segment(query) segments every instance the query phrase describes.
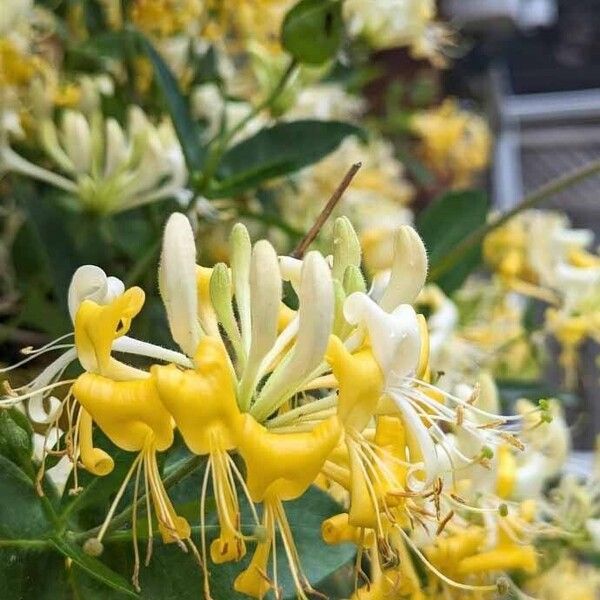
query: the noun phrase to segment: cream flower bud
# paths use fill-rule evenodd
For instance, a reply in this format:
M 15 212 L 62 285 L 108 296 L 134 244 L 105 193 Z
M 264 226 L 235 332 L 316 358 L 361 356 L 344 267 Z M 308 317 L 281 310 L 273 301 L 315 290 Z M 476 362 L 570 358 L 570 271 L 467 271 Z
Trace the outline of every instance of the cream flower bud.
M 40 121 L 39 130 L 39 138 L 43 148 L 46 152 L 57 164 L 63 170 L 70 173 L 75 172 L 75 166 L 72 160 L 63 149 L 59 142 L 57 129 L 53 121 L 49 118 L 45 118 Z
M 196 282 L 196 250 L 194 236 L 189 220 L 181 213 L 173 213 L 168 220 L 165 228 L 161 258 L 159 269 L 159 288 L 166 310 L 170 328 L 173 338 L 183 351 L 190 357 L 194 355 L 202 334 L 198 319 L 198 304 Z
M 66 111 L 63 116 L 61 132 L 63 145 L 66 155 L 70 158 L 77 173 L 86 173 L 90 169 L 92 158 L 92 144 L 90 126 L 83 114 L 75 111 Z
M 264 239 L 255 244 L 252 252 L 250 268 L 250 279 L 251 343 L 246 366 L 240 386 L 239 399 L 240 405 L 244 408 L 248 407 L 251 399 L 251 395 L 255 387 L 257 374 L 262 360 L 275 342 L 277 337 L 277 324 L 282 291 L 282 286 L 278 263 L 277 255 L 271 244 Z
M 251 322 L 250 317 L 250 286 L 249 281 L 250 275 L 251 243 L 249 234 L 246 227 L 240 222 L 233 227 L 230 235 L 231 263 L 233 285 L 236 303 L 240 320 L 241 334 L 246 353 L 250 350 L 251 335 L 250 326 Z
M 298 293 L 300 285 L 302 268 L 303 264 L 302 260 L 288 256 L 279 256 L 279 263 L 282 279 L 289 282 L 296 293 Z
M 428 265 L 427 255 L 425 247 L 417 232 L 411 226 L 402 226 L 396 233 L 394 244 L 394 257 L 388 285 L 379 303 L 385 311 L 390 311 L 400 304 L 412 304 L 415 300 L 423 287 L 426 280 Z
M 319 252 L 313 251 L 307 254 L 303 261 L 301 282 L 299 291 L 298 332 L 294 346 L 275 369 L 263 388 L 251 412 L 259 420 L 265 419 L 279 404 L 284 399 L 290 396 L 319 366 L 323 360 L 333 326 L 334 312 L 334 293 L 330 267 L 324 257 Z
M 109 177 L 114 174 L 120 169 L 124 168 L 128 160 L 130 153 L 130 148 L 122 128 L 115 119 L 109 118 L 106 122 L 106 150 L 104 172 L 105 177 Z

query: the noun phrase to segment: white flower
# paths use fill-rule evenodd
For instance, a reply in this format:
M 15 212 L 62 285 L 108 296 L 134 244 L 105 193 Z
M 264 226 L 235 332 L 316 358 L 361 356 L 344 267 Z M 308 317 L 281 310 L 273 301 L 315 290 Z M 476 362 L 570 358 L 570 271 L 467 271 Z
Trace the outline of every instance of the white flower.
M 20 22 L 24 21 L 26 17 L 33 7 L 33 0 L 3 0 L 0 12 L 0 37 L 11 33 Z
M 118 212 L 170 197 L 187 203 L 191 194 L 185 187 L 187 172 L 183 153 L 170 122 L 164 121 L 155 127 L 139 107 L 131 107 L 126 133 L 113 118 L 104 119 L 96 109 L 91 114 L 70 110 L 64 113 L 60 128 L 48 117 L 41 118 L 39 125 L 39 136 L 43 148 L 64 176 L 35 165 L 18 155 L 7 145 L 0 147 L 2 167 L 51 184 L 77 197 L 85 208 L 102 213 Z

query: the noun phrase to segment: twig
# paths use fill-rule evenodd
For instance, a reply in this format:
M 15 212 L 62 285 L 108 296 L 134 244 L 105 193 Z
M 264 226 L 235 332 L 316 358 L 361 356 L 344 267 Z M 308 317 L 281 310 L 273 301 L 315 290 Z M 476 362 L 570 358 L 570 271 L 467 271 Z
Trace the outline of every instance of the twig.
M 309 246 L 314 241 L 322 227 L 329 217 L 345 191 L 349 186 L 354 177 L 363 164 L 359 162 L 352 165 L 339 185 L 335 190 L 310 229 L 291 254 L 293 258 L 302 258 Z

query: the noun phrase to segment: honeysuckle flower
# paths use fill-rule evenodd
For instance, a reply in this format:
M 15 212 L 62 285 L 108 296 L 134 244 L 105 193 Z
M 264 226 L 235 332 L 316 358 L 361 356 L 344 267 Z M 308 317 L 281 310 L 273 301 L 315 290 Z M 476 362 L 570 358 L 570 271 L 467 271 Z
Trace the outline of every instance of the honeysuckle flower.
M 528 579 L 525 584 L 525 591 L 534 597 L 546 600 L 561 600 L 566 597 L 575 600 L 595 600 L 600 593 L 600 575 L 595 567 L 567 557 L 563 557 L 549 569 L 536 577 Z
M 489 161 L 491 148 L 491 137 L 488 125 L 483 118 L 469 111 L 461 110 L 455 100 L 450 99 L 444 101 L 439 107 L 416 113 L 411 118 L 411 130 L 421 141 L 421 151 L 424 159 L 441 178 L 457 188 L 469 185 L 477 174 L 484 170 Z
M 7 3 L 3 6 L 3 10 L 0 19 L 0 36 L 8 35 L 26 16 L 32 8 L 33 4 L 33 0 L 16 0 L 13 2 Z
M 33 421 L 37 423 L 51 423 L 58 417 L 61 404 L 59 400 L 53 396 L 46 397 L 48 392 L 52 391 L 54 382 L 60 379 L 65 370 L 77 357 L 77 351 L 73 343 L 67 341 L 72 334 L 68 334 L 37 349 L 29 348 L 23 349 L 27 357 L 21 361 L 1 371 L 7 372 L 29 362 L 42 354 L 57 350 L 64 350 L 59 357 L 52 362 L 35 378 L 27 385 L 11 391 L 16 397 L 25 396 L 28 400 L 28 412 Z M 120 280 L 114 277 L 107 277 L 103 270 L 93 265 L 86 265 L 78 269 L 73 276 L 68 292 L 68 307 L 71 320 L 74 321 L 77 311 L 84 300 L 89 299 L 101 305 L 109 304 L 124 292 L 124 285 Z
M 407 46 L 415 58 L 427 58 L 440 67 L 445 63 L 442 53 L 449 40 L 447 33 L 442 35 L 443 26 L 435 22 L 436 12 L 435 2 L 431 0 L 350 0 L 344 3 L 344 14 L 350 35 L 364 37 L 373 47 L 378 49 Z
M 118 212 L 170 197 L 183 201 L 189 200 L 189 194 L 185 187 L 187 176 L 184 157 L 171 124 L 166 121 L 155 127 L 139 107 L 132 107 L 129 112 L 127 134 L 114 118 L 104 119 L 98 111 L 89 116 L 74 110 L 65 111 L 58 129 L 50 118 L 42 119 L 38 127 L 41 144 L 48 156 L 64 176 L 33 164 L 18 154 L 8 144 L 0 148 L 0 168 L 40 180 L 63 190 L 76 198 L 84 209 L 102 213 Z
M 520 444 L 507 429 L 518 418 L 498 417 L 473 389 L 465 398 L 442 390 L 431 382 L 428 335 L 424 319 L 412 308 L 426 280 L 427 258 L 423 243 L 413 229 L 404 225 L 395 235 L 395 252 L 389 273 L 368 292 L 361 270 L 360 240 L 346 217 L 335 220 L 332 255 L 310 250 L 302 259 L 279 257 L 266 239 L 253 244 L 244 225 L 235 225 L 230 236 L 230 263 L 205 268 L 196 264 L 196 246 L 190 223 L 184 215 L 175 212 L 166 224 L 159 270 L 159 284 L 172 336 L 183 352 L 164 349 L 127 336 L 131 323 L 143 306 L 145 292 L 136 287 L 126 289 L 120 281 L 89 265 L 76 272 L 67 302 L 75 324 L 75 344 L 68 357 L 77 357 L 84 373 L 74 380 L 58 380 L 35 393 L 63 385 L 71 386 L 60 404 L 67 419 L 68 456 L 99 477 L 113 470 L 113 457 L 92 442 L 96 426 L 117 446 L 136 455 L 96 539 L 89 541 L 89 552 L 97 551 L 127 484 L 133 479 L 137 496 L 142 470 L 149 500 L 147 511 L 154 510 L 163 539 L 192 549 L 205 569 L 204 595 L 210 597 L 209 564 L 241 560 L 249 542 L 256 542 L 253 558 L 233 583 L 236 590 L 258 599 L 279 586 L 275 557 L 269 565 L 276 534 L 282 539 L 298 597 L 305 598 L 313 591 L 304 573 L 285 513 L 285 502 L 300 497 L 313 482 L 333 483 L 346 491 L 349 512 L 323 524 L 324 537 L 332 542 L 351 540 L 374 553 L 374 565 L 393 555 L 405 561 L 411 548 L 429 568 L 438 571 L 413 542 L 415 523 L 429 532 L 445 529 L 458 507 L 466 513 L 499 511 L 490 498 L 482 508 L 457 500 L 444 486 L 443 476 L 489 460 L 489 445 Z M 200 495 L 201 556 L 193 545 L 188 524 L 176 512 L 159 477 L 156 455 L 170 448 L 176 427 L 191 452 L 208 458 Z M 220 531 L 208 548 L 204 527 L 208 481 L 212 482 Z M 251 504 L 257 534 L 251 536 L 241 534 L 238 486 Z M 290 281 L 298 299 L 297 311 L 282 303 L 282 280 Z M 414 571 L 403 567 L 406 589 L 416 589 Z M 136 354 L 145 359 L 135 367 L 119 355 Z M 468 438 L 468 445 L 453 442 L 447 428 Z M 134 516 L 135 586 L 139 562 Z M 230 454 L 238 453 L 245 465 L 244 475 Z M 263 504 L 261 520 L 253 506 Z M 27 399 L 26 394 L 5 401 Z M 447 578 L 451 585 L 464 585 Z
M 515 539 L 515 535 L 518 531 L 518 523 L 509 516 L 499 522 L 497 539 L 491 548 L 486 548 L 487 538 L 485 530 L 481 528 L 472 526 L 465 531 L 458 530 L 445 536 L 441 536 L 437 538 L 434 545 L 425 550 L 429 560 L 442 572 L 447 573 L 455 580 L 468 580 L 469 576 L 490 573 L 519 570 L 528 574 L 536 573 L 538 567 L 536 550 L 531 544 L 527 544 Z M 530 511 L 526 508 L 521 510 Z
M 545 300 L 551 304 L 546 313 L 545 331 L 556 337 L 562 346 L 560 362 L 565 371 L 567 383 L 572 386 L 576 380 L 577 357 L 580 346 L 587 338 L 600 339 L 600 257 L 588 249 L 593 239 L 592 231 L 572 229 L 566 217 L 549 211 L 532 210 L 519 215 L 504 226 L 488 235 L 484 244 L 484 255 L 488 263 L 507 287 L 520 293 Z
M 112 458 L 103 450 L 93 446 L 92 424 L 96 423 L 115 445 L 124 450 L 138 453 L 117 493 L 100 531 L 94 540 L 96 545 L 100 544 L 117 506 L 131 478 L 135 475 L 134 506 L 137 501 L 137 494 L 142 471 L 148 505 L 147 510 L 150 518 L 150 501 L 158 522 L 158 528 L 164 543 L 177 543 L 185 550 L 185 541 L 195 550 L 190 539 L 190 527 L 187 521 L 176 513 L 161 480 L 156 455 L 172 446 L 174 435 L 174 422 L 161 401 L 153 380 L 114 381 L 106 377 L 92 373 L 85 373 L 77 379 L 72 389 L 73 396 L 81 406 L 79 413 L 76 438 L 79 457 L 84 467 L 95 475 L 102 476 L 112 471 L 114 464 Z M 138 589 L 139 554 L 136 533 L 136 513 L 133 517 L 135 565 L 132 580 Z M 149 535 L 152 540 L 152 525 L 149 523 Z

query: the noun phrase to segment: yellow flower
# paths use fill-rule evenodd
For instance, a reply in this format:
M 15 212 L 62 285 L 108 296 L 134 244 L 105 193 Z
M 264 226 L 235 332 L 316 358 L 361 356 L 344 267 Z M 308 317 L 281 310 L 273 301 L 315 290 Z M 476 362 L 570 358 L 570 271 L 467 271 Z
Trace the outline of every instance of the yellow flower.
M 235 590 L 259 599 L 279 587 L 274 545 L 277 534 L 282 540 L 297 595 L 304 600 L 313 591 L 303 571 L 283 503 L 301 497 L 314 482 L 344 487 L 349 503 L 348 512 L 323 524 L 322 534 L 331 544 L 350 539 L 371 553 L 377 595 L 398 588 L 419 598 L 418 578 L 410 558 L 410 551 L 449 586 L 488 592 L 494 585 L 477 586 L 448 578 L 422 553 L 423 541 L 416 542 L 418 527 L 437 536 L 471 524 L 464 515 L 497 512 L 496 498 L 486 496 L 482 508 L 458 500 L 443 480 L 475 465 L 490 466 L 490 447 L 520 443 L 505 428 L 521 418 L 498 417 L 485 402 L 478 406 L 476 390 L 467 399 L 441 390 L 431 380 L 428 328 L 413 307 L 427 276 L 427 255 L 420 237 L 407 225 L 396 232 L 390 272 L 368 291 L 360 269 L 361 247 L 347 218 L 334 223 L 335 242 L 331 259 L 313 250 L 300 259 L 278 256 L 268 240 L 252 243 L 245 227 L 237 225 L 230 236 L 230 262 L 209 269 L 197 265 L 194 233 L 187 217 L 176 212 L 165 227 L 158 280 L 171 334 L 181 352 L 165 349 L 128 336 L 131 323 L 142 307 L 145 293 L 136 287 L 125 290 L 123 284 L 90 265 L 77 272 L 67 298 L 75 326 L 75 344 L 50 369 L 51 384 L 3 399 L 1 405 L 13 404 L 73 382 L 62 380 L 62 370 L 76 355 L 84 370 L 60 404 L 69 427 L 71 458 L 100 476 L 112 470 L 113 458 L 93 443 L 94 424 L 117 446 L 137 455 L 89 551 L 97 550 L 129 481 L 134 477 L 136 499 L 143 466 L 149 514 L 153 505 L 163 539 L 189 547 L 204 566 L 204 594 L 210 598 L 208 549 L 205 534 L 206 494 L 211 479 L 220 531 L 209 547 L 213 564 L 241 559 L 249 541 L 257 543 L 249 565 L 233 581 Z M 156 454 L 170 448 L 176 427 L 191 452 L 208 457 L 200 494 L 201 555 L 192 544 L 188 523 L 177 515 L 159 476 Z M 457 577 L 524 564 L 529 557 L 497 535 L 502 544 L 478 547 Z M 241 534 L 238 486 L 247 497 L 256 526 L 252 536 Z M 297 311 L 282 304 L 283 281 L 289 281 L 298 298 Z M 143 356 L 142 368 L 114 358 L 114 352 Z M 135 507 L 133 521 L 136 586 L 139 561 Z M 230 454 L 238 453 L 245 466 L 245 476 Z M 389 560 L 400 561 L 401 569 L 387 568 Z M 520 522 L 511 524 L 511 531 L 524 530 Z M 260 524 L 255 504 L 262 504 Z
M 196 454 L 209 456 L 205 477 L 212 475 L 214 494 L 221 531 L 219 537 L 211 543 L 211 559 L 216 563 L 241 559 L 245 553 L 245 544 L 240 531 L 240 511 L 234 484 L 235 466 L 226 452 L 237 448 L 242 426 L 242 417 L 236 401 L 235 392 L 226 352 L 220 341 L 210 337 L 204 337 L 198 345 L 194 361 L 196 369 L 182 371 L 174 365 L 164 366 L 154 365 L 151 370 L 162 403 L 173 417 L 189 449 Z M 205 504 L 205 496 L 201 497 L 201 505 Z
M 266 539 L 258 543 L 249 567 L 236 578 L 234 587 L 237 591 L 261 599 L 271 586 L 266 576 L 270 551 L 275 538 L 275 524 L 279 529 L 299 598 L 307 599 L 305 591 L 312 591 L 310 584 L 302 572 L 298 554 L 284 510 L 282 502 L 300 497 L 317 477 L 330 453 L 337 444 L 342 431 L 338 418 L 334 416 L 322 422 L 309 432 L 287 433 L 270 433 L 250 415 L 245 415 L 243 428 L 239 440 L 239 451 L 247 466 L 247 486 L 252 500 L 256 502 L 263 501 L 263 525 L 267 534 Z M 277 582 L 273 581 L 273 587 L 277 590 Z
M 597 568 L 577 562 L 570 558 L 562 558 L 557 564 L 547 571 L 527 581 L 525 586 L 528 593 L 545 600 L 562 600 L 567 597 L 571 600 L 595 600 L 600 593 L 600 575 Z
M 132 21 L 139 29 L 148 34 L 162 38 L 172 36 L 184 32 L 195 22 L 199 20 L 203 10 L 200 0 L 134 0 L 130 12 Z
M 421 151 L 424 159 L 442 179 L 448 181 L 453 187 L 464 187 L 472 183 L 475 176 L 487 166 L 490 158 L 491 142 L 490 132 L 487 123 L 482 117 L 459 108 L 455 100 L 449 99 L 436 108 L 414 114 L 411 120 L 411 129 L 421 142 Z

